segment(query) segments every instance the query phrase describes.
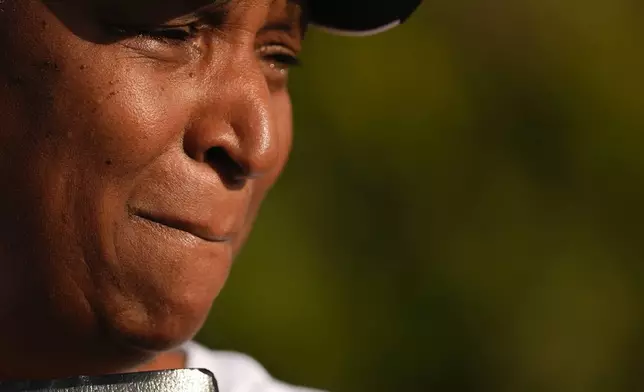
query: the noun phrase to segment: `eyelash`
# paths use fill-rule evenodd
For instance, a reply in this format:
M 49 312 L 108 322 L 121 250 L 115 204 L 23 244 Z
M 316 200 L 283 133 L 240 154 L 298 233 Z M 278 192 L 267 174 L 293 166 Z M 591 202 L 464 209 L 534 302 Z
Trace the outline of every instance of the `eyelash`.
M 191 26 L 186 27 L 188 28 L 174 28 L 162 29 L 146 31 L 142 31 L 140 35 L 147 36 L 154 39 L 172 41 L 186 41 L 194 37 L 198 31 L 197 29 Z
M 281 43 L 275 42 L 271 42 L 262 46 L 258 49 L 258 53 L 267 59 L 272 61 L 272 64 L 278 64 L 282 66 L 282 69 L 286 69 L 293 67 L 301 66 L 301 62 L 293 50 Z
M 163 44 L 174 45 L 179 45 L 184 44 L 195 38 L 202 28 L 193 24 L 179 27 L 153 29 L 130 27 L 119 27 L 115 29 L 118 34 L 124 36 L 135 36 L 152 39 Z M 272 68 L 277 68 L 284 71 L 292 67 L 301 66 L 301 62 L 294 51 L 283 43 L 272 41 L 260 47 L 257 52 L 270 62 Z

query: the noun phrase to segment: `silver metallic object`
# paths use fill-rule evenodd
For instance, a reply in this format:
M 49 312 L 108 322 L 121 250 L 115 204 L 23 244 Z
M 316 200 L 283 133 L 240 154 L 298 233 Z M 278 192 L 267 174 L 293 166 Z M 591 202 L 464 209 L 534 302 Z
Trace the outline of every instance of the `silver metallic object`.
M 168 392 L 218 392 L 217 382 L 213 374 L 209 371 L 201 369 L 181 369 L 153 372 L 148 372 L 108 375 L 102 376 L 83 376 L 66 379 L 45 381 L 21 381 L 0 383 L 0 392 L 17 392 L 21 391 L 40 392 Z

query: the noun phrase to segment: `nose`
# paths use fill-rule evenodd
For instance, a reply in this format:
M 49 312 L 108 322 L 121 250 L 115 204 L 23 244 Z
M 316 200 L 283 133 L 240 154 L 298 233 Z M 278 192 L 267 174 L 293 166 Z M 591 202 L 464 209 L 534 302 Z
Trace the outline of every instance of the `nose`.
M 244 59 L 216 71 L 203 88 L 207 91 L 184 135 L 184 150 L 195 161 L 208 164 L 220 177 L 223 183 L 232 188 L 242 188 L 248 179 L 260 177 L 272 171 L 278 163 L 279 159 L 278 143 L 279 133 L 271 121 L 271 94 L 263 74 L 253 59 Z

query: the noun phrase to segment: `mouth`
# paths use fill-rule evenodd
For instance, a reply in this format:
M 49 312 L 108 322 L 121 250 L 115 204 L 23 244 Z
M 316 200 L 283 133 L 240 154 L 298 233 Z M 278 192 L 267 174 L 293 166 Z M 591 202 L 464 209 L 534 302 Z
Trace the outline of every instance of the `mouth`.
M 204 241 L 212 243 L 230 243 L 232 240 L 232 235 L 221 235 L 215 234 L 211 228 L 197 223 L 176 218 L 157 216 L 144 211 L 137 210 L 130 212 L 130 215 L 147 221 L 152 224 L 179 231 L 189 234 Z

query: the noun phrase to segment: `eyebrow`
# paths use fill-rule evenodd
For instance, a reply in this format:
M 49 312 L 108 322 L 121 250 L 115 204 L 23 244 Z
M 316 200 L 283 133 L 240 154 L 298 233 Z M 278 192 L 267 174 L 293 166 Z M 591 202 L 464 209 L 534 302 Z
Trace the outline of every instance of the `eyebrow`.
M 286 17 L 274 22 L 268 23 L 259 31 L 276 30 L 291 33 L 294 29 L 294 27 L 298 27 L 300 31 L 300 38 L 303 40 L 308 30 L 309 20 L 308 8 L 306 6 L 307 2 L 300 0 L 287 0 L 286 9 Z M 294 17 L 293 7 L 296 6 L 299 11 L 299 18 Z M 279 0 L 272 0 L 271 6 L 274 6 Z M 233 1 L 231 0 L 223 0 L 226 1 Z
M 300 31 L 300 39 L 304 38 L 308 29 L 309 19 L 308 6 L 306 8 L 307 0 L 286 0 L 284 10 L 279 11 L 286 13 L 285 17 L 282 17 L 277 20 L 268 23 L 261 28 L 260 32 L 272 30 L 282 31 L 286 33 L 292 33 L 296 26 Z M 197 12 L 198 16 L 205 20 L 219 20 L 224 19 L 228 8 L 232 6 L 232 3 L 238 2 L 244 0 L 213 0 L 210 4 L 203 6 L 201 11 Z M 194 6 L 195 0 L 183 0 L 183 4 L 187 6 Z M 271 0 L 269 7 L 273 7 L 282 0 Z M 299 18 L 294 17 L 295 14 L 293 6 L 299 8 Z
M 207 4 L 202 4 L 201 7 L 220 6 L 228 5 L 230 3 L 235 0 L 212 0 Z M 183 5 L 188 8 L 193 8 L 198 5 L 196 0 L 182 0 Z

